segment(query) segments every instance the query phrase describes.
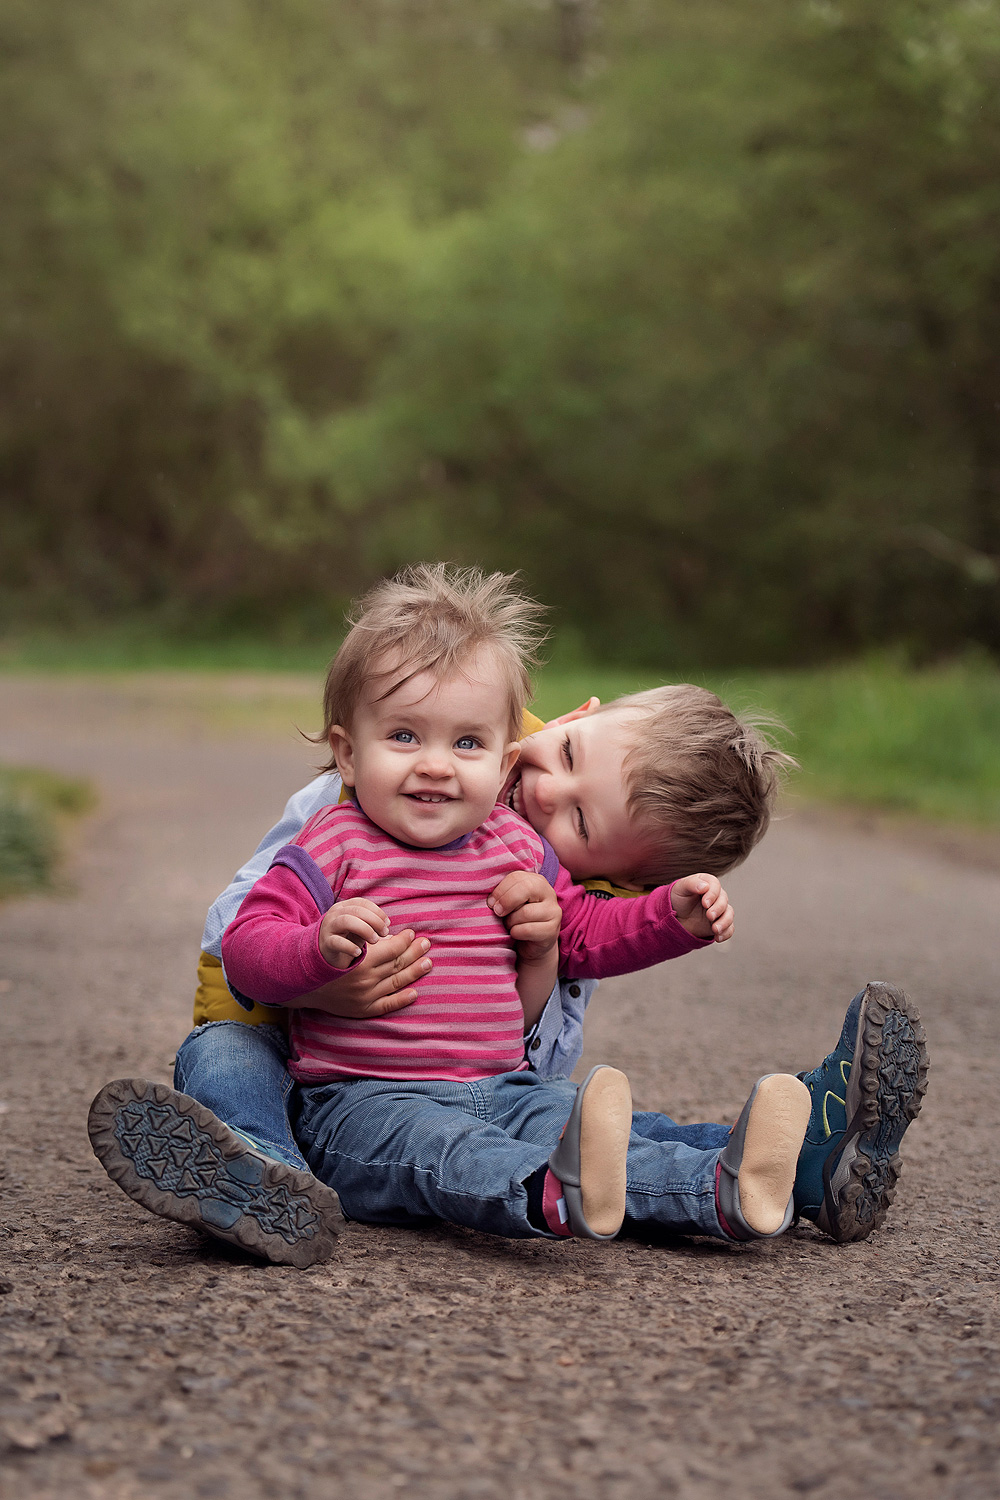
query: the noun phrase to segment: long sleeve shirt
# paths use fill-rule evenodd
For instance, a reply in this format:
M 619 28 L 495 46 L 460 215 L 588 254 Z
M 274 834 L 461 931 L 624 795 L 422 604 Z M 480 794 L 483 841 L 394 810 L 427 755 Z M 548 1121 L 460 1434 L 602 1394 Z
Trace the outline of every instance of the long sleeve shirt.
M 560 963 L 569 977 L 585 978 L 630 971 L 704 945 L 676 921 L 666 888 L 633 900 L 603 900 L 573 882 L 543 839 L 511 810 L 498 806 L 480 828 L 440 850 L 418 850 L 402 845 L 371 823 L 355 804 L 340 804 L 314 816 L 248 894 L 221 942 L 227 977 L 234 990 L 268 1005 L 287 1005 L 345 972 L 326 963 L 318 949 L 322 915 L 335 902 L 363 895 L 384 909 L 395 931 L 407 927 L 434 937 L 435 969 L 416 983 L 417 1001 L 405 1010 L 369 1020 L 347 1020 L 299 1005 L 292 1011 L 290 1072 L 304 1083 L 351 1077 L 475 1079 L 526 1066 L 513 945 L 503 925 L 486 906 L 486 898 L 505 875 L 516 869 L 537 869 L 553 883 L 563 910 Z

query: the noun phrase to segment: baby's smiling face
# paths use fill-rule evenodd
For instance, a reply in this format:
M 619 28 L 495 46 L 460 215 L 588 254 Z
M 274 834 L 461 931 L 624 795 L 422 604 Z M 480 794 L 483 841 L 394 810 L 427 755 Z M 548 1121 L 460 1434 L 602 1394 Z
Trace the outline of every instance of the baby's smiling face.
M 518 755 L 518 745 L 507 738 L 507 697 L 489 650 L 474 654 L 458 673 L 440 680 L 427 671 L 414 675 L 381 700 L 367 695 L 358 706 L 351 727 L 334 726 L 329 737 L 344 784 L 354 789 L 360 807 L 372 821 L 398 841 L 420 848 L 438 848 L 472 831 L 487 818 Z

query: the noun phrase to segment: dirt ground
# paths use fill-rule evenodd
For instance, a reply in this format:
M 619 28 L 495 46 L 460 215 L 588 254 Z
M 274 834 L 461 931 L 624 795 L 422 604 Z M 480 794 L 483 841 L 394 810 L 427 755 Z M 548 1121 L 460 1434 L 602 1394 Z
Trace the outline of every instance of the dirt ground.
M 682 1120 L 733 1118 L 760 1071 L 812 1067 L 835 1042 L 847 1002 L 869 977 L 893 979 L 921 1006 L 933 1062 L 925 1109 L 905 1140 L 901 1189 L 885 1229 L 868 1243 L 838 1248 L 804 1225 L 778 1241 L 733 1247 L 705 1241 L 587 1243 L 507 1242 L 444 1226 L 431 1234 L 348 1226 L 334 1262 L 303 1272 L 260 1264 L 137 1208 L 103 1175 L 84 1133 L 88 1101 L 106 1080 L 128 1074 L 169 1081 L 172 1053 L 187 1030 L 203 912 L 306 774 L 310 754 L 291 728 L 259 730 L 185 706 L 182 686 L 9 678 L 0 681 L 0 757 L 93 777 L 102 802 L 79 833 L 62 893 L 0 906 L 0 1078 L 3 1210 L 0 1226 L 0 1496 L 106 1499 L 417 1496 L 445 1500 L 525 1500 L 549 1493 L 589 1500 L 731 1500 L 735 1496 L 995 1497 L 999 1494 L 997 952 L 1000 876 L 947 840 L 921 841 L 801 812 L 778 824 L 747 867 L 730 878 L 739 930 L 732 944 L 601 988 L 588 1019 L 587 1065 L 603 1059 L 628 1071 L 638 1106 L 664 1108 Z M 218 690 L 239 702 L 239 681 Z

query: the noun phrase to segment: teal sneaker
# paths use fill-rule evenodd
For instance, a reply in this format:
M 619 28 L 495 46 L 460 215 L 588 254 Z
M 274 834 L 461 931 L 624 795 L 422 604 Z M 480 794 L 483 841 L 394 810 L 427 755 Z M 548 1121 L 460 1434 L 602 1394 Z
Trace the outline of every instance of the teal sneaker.
M 793 1197 L 796 1214 L 809 1219 L 839 1243 L 865 1239 L 883 1223 L 894 1194 L 900 1168 L 899 1145 L 906 1130 L 919 1111 L 927 1085 L 927 1052 L 924 1032 L 915 1006 L 897 988 L 880 982 L 871 982 L 850 1003 L 838 1045 L 814 1071 L 799 1075 L 812 1095 L 812 1110 L 796 1173 Z

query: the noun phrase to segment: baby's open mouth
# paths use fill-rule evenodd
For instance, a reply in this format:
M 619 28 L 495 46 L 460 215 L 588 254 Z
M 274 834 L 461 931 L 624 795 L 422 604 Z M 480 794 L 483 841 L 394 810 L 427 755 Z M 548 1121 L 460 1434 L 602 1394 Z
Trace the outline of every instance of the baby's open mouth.
M 417 794 L 405 794 L 409 799 L 424 803 L 445 803 L 454 800 L 452 797 L 442 794 Z

